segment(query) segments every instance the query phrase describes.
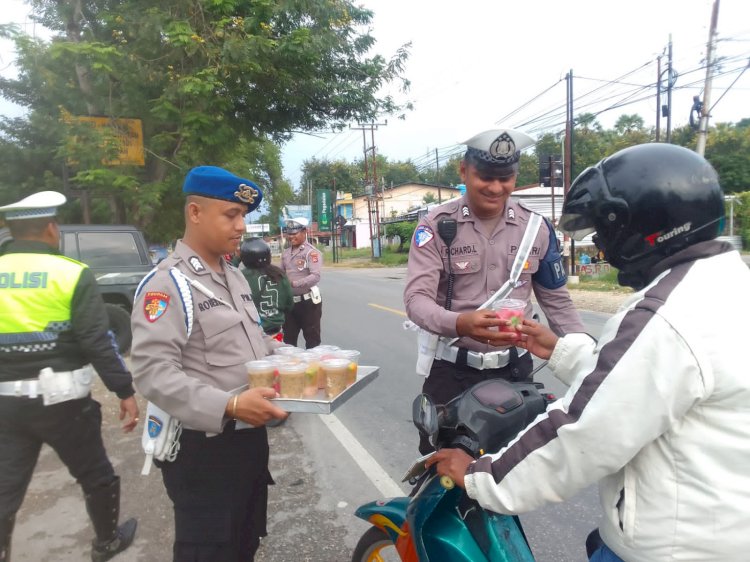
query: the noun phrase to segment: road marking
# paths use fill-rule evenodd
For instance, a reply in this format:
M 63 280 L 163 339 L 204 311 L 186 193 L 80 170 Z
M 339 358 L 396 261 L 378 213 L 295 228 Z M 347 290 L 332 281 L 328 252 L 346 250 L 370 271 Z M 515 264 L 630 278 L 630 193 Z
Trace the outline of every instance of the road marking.
M 373 303 L 368 303 L 369 306 L 389 312 L 405 317 L 408 315 L 403 311 L 384 306 Z
M 405 493 L 396 481 L 394 481 L 346 427 L 335 415 L 325 415 L 320 418 L 376 488 L 385 498 L 405 496 Z

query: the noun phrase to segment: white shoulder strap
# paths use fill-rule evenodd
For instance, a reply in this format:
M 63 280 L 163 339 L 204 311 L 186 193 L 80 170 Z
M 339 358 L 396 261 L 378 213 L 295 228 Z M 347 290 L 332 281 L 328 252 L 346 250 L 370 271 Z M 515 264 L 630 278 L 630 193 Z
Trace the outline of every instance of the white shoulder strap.
M 189 338 L 192 332 L 194 316 L 193 300 L 192 295 L 187 277 L 175 267 L 169 268 L 169 273 L 176 285 L 178 289 L 182 303 L 183 303 L 186 320 L 187 335 Z
M 486 301 L 479 308 L 481 309 L 489 307 L 494 302 L 504 298 L 516 287 L 521 274 L 528 259 L 539 230 L 543 221 L 542 216 L 536 213 L 532 213 L 521 242 L 517 251 L 516 257 L 511 268 L 511 272 L 508 281 Z

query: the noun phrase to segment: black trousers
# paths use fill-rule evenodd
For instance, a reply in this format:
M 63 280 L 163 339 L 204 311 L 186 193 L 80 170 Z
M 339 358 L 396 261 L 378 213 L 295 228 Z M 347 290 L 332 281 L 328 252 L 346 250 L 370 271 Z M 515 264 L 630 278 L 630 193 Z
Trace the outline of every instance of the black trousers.
M 234 431 L 234 421 L 228 423 L 222 434 L 208 438 L 204 432 L 184 430 L 180 440 L 180 449 L 175 462 L 158 462 L 167 492 L 174 505 L 175 541 L 173 548 L 173 562 L 252 562 L 261 537 L 266 535 L 267 486 L 273 482 L 268 471 L 269 452 L 266 429 L 262 427 Z
M 463 366 L 440 360 L 435 360 L 430 372 L 423 385 L 422 392 L 429 395 L 436 404 L 444 404 L 478 383 L 490 379 L 500 378 L 511 381 L 523 381 L 528 379 L 533 369 L 533 358 L 527 353 L 502 368 L 480 370 L 464 365 Z M 435 450 L 429 442 L 428 437 L 420 433 L 419 451 L 424 455 Z
M 301 330 L 305 341 L 305 346 L 308 350 L 321 344 L 321 331 L 322 303 L 315 304 L 310 300 L 303 300 L 294 304 L 293 309 L 287 314 L 283 328 L 284 336 L 284 343 L 296 346 L 300 332 Z
M 101 435 L 101 406 L 90 396 L 45 407 L 41 398 L 33 398 L 0 396 L 0 520 L 14 516 L 22 503 L 33 473 L 42 445 L 46 443 L 55 451 L 86 494 L 92 493 L 99 487 L 110 485 L 116 477 L 106 453 Z

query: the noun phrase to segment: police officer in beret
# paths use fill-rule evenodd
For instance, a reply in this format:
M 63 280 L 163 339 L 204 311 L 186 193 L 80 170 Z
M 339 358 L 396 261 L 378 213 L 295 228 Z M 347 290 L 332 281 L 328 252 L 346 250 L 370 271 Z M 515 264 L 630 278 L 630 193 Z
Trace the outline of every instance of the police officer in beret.
M 524 350 L 511 345 L 514 335 L 497 331 L 503 322 L 490 309 L 477 310 L 510 279 L 508 298 L 525 301 L 525 315 L 530 318 L 533 310 L 530 300 L 533 291 L 553 330 L 559 334 L 585 331 L 566 288 L 566 276 L 553 227 L 548 220 L 532 219 L 534 212 L 510 197 L 515 187 L 521 150 L 533 144 L 533 139 L 518 130 L 495 129 L 482 132 L 465 142 L 467 149 L 460 166 L 460 175 L 466 186 L 466 194 L 433 209 L 416 227 L 410 251 L 404 300 L 408 317 L 422 329 L 443 337 L 435 350 L 435 358 L 422 389 L 437 403 L 443 404 L 478 382 L 491 378 L 526 380 L 533 369 L 532 357 Z M 425 435 L 420 437 L 420 450 L 424 453 L 433 450 Z M 527 228 L 537 229 L 529 235 L 529 243 L 521 247 Z M 510 278 L 515 264 L 521 273 L 515 281 Z
M 245 231 L 244 216 L 259 205 L 263 194 L 254 183 L 215 166 L 203 166 L 192 169 L 184 181 L 186 227 L 183 239 L 177 242 L 174 252 L 146 276 L 138 288 L 132 315 L 133 336 L 132 363 L 139 391 L 153 403 L 181 422 L 182 430 L 175 460 L 157 462 L 168 494 L 174 505 L 175 537 L 173 552 L 174 561 L 217 562 L 251 561 L 266 530 L 267 486 L 272 483 L 268 468 L 269 451 L 265 423 L 273 419 L 283 419 L 288 415 L 267 399 L 277 396 L 272 388 L 255 388 L 238 393 L 237 389 L 247 383 L 246 361 L 262 358 L 280 344 L 264 334 L 246 279 L 235 267 L 225 261 L 222 255 L 235 252 Z
M 16 203 L 1 207 L 13 238 L 0 258 L 0 439 L 0 562 L 10 561 L 11 538 L 16 514 L 22 503 L 43 444 L 49 445 L 57 454 L 83 489 L 86 508 L 95 530 L 91 556 L 94 561 L 109 560 L 132 544 L 138 523 L 133 518 L 119 525 L 120 482 L 106 454 L 101 435 L 101 407 L 90 394 L 94 368 L 108 389 L 120 398 L 120 419 L 126 419 L 122 431 L 131 432 L 137 424 L 139 415 L 130 373 L 123 362 L 108 326 L 108 317 L 93 274 L 87 266 L 58 253 L 60 233 L 56 219 L 57 208 L 66 202 L 65 196 L 52 190 L 34 194 Z
M 308 350 L 321 344 L 321 335 L 322 302 L 318 286 L 323 260 L 321 252 L 306 239 L 308 221 L 303 217 L 288 220 L 283 231 L 289 242 L 289 246 L 282 254 L 282 267 L 292 286 L 294 307 L 287 315 L 283 329 L 285 343 L 296 346 L 301 330 Z

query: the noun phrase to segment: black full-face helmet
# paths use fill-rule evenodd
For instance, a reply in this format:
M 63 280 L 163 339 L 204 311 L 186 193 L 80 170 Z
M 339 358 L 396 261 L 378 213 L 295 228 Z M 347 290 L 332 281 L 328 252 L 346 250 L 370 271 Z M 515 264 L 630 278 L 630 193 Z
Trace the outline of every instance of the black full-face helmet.
M 240 252 L 241 262 L 248 268 L 252 268 L 256 269 L 271 263 L 271 250 L 269 245 L 263 240 L 259 238 L 253 238 L 246 241 L 241 245 Z
M 574 181 L 566 198 L 560 223 L 561 230 L 578 240 L 593 232 L 595 245 L 604 252 L 606 260 L 620 270 L 619 279 L 621 284 L 639 288 L 647 284 L 650 269 L 661 260 L 690 245 L 715 238 L 723 228 L 724 200 L 717 173 L 704 158 L 686 148 L 667 144 L 643 144 L 624 149 L 586 169 Z

